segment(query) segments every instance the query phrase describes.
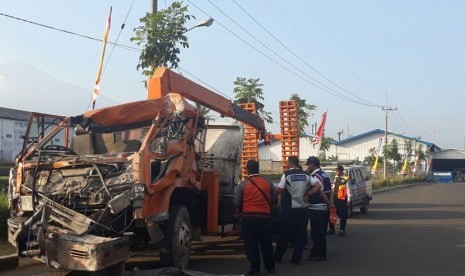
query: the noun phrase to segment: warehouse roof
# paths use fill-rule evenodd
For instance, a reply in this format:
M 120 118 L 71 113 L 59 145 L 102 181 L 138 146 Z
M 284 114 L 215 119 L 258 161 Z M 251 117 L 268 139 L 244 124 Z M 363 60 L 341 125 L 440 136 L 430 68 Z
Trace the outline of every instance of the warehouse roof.
M 13 109 L 0 107 L 0 119 L 7 119 L 19 121 L 28 121 L 31 112 Z
M 346 143 L 355 141 L 362 138 L 377 134 L 384 137 L 385 131 L 381 129 L 375 129 L 370 131 L 347 138 L 340 141 L 335 142 L 334 144 L 339 145 L 343 145 Z M 433 143 L 429 142 L 419 139 L 417 139 L 418 142 L 424 144 L 433 151 L 441 150 L 440 148 Z M 411 137 L 401 134 L 388 131 L 387 130 L 388 135 L 390 135 L 409 140 L 413 140 L 416 138 L 412 137 Z

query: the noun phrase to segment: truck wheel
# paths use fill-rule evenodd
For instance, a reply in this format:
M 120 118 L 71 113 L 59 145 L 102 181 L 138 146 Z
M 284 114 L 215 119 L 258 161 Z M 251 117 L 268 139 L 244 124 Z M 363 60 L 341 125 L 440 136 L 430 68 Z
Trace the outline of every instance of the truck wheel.
M 369 205 L 369 200 L 370 199 L 366 198 L 365 197 L 363 205 L 360 209 L 360 211 L 363 215 L 364 214 L 368 213 Z
M 162 226 L 165 237 L 163 242 L 164 248 L 160 253 L 160 259 L 163 265 L 166 266 L 176 267 L 180 269 L 184 269 L 187 268 L 190 258 L 192 237 L 191 234 L 191 224 L 188 210 L 183 205 L 174 205 L 170 207 L 169 218 Z

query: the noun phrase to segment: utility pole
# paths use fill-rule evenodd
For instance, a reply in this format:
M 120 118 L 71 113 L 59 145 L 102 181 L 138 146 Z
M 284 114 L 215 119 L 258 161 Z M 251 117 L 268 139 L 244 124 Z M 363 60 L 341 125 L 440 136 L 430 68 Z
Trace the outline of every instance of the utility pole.
M 342 140 L 341 139 L 341 135 L 343 134 L 343 130 L 339 131 L 341 132 L 337 132 L 338 136 L 338 141 Z
M 390 111 L 397 110 L 397 107 L 395 107 L 383 106 L 382 109 L 383 110 L 385 111 L 385 130 L 384 145 L 387 145 L 387 137 L 388 119 L 388 112 Z M 383 178 L 386 179 L 386 167 L 387 160 L 385 155 L 384 158 L 384 163 L 383 161 L 384 169 Z
M 152 0 L 151 9 L 152 7 L 151 12 L 152 14 L 156 14 L 157 12 L 157 3 L 158 5 L 157 1 L 159 0 Z

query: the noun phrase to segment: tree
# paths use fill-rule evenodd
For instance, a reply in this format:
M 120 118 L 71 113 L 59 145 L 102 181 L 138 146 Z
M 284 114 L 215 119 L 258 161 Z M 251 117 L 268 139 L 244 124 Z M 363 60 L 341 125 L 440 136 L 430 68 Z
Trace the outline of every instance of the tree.
M 233 82 L 235 86 L 233 92 L 235 94 L 235 98 L 234 102 L 235 104 L 246 103 L 254 103 L 256 108 L 257 112 L 262 119 L 271 124 L 274 121 L 270 115 L 271 113 L 264 110 L 264 104 L 259 101 L 264 100 L 263 93 L 263 89 L 261 88 L 264 84 L 259 83 L 260 78 L 254 79 L 248 79 L 240 77 L 236 77 L 238 78 Z
M 369 149 L 369 155 L 365 157 L 364 161 L 363 161 L 365 165 L 367 165 L 371 167 L 374 163 L 376 159 L 376 148 L 374 147 Z
M 151 76 L 156 68 L 162 66 L 173 68 L 177 68 L 180 60 L 178 56 L 180 53 L 179 45 L 185 48 L 189 48 L 188 39 L 184 34 L 187 30 L 184 26 L 187 20 L 195 17 L 188 14 L 187 6 L 182 6 L 182 2 L 173 2 L 167 9 L 161 10 L 154 14 L 146 13 L 146 15 L 139 20 L 143 25 L 134 29 L 135 35 L 130 40 L 139 46 L 142 46 L 142 51 L 139 58 L 139 62 L 137 66 L 137 70 L 142 69 L 142 73 L 147 76 Z
M 408 154 L 412 154 L 413 152 L 412 153 L 413 146 L 413 142 L 410 140 L 409 140 L 405 142 L 405 152 Z
M 324 137 L 321 139 L 321 143 L 320 150 L 317 154 L 318 156 L 322 161 L 326 161 L 326 151 L 328 151 L 330 149 L 331 145 L 334 141 L 334 139 L 330 137 Z
M 401 161 L 402 157 L 400 153 L 399 152 L 398 143 L 396 139 L 393 139 L 392 142 L 385 145 L 384 144 L 383 150 L 383 154 L 387 163 L 390 159 L 391 160 L 393 161 L 393 165 L 397 165 L 395 164 L 402 166 L 402 165 L 403 164 L 398 162 Z
M 309 136 L 305 133 L 305 127 L 309 126 L 308 125 L 308 119 L 306 119 L 314 113 L 312 111 L 316 110 L 317 106 L 307 103 L 305 99 L 301 99 L 297 93 L 293 93 L 295 94 L 292 94 L 290 100 L 295 100 L 298 108 L 299 110 L 298 114 L 299 118 L 299 131 L 300 137 L 305 137 Z
M 423 146 L 421 143 L 418 147 L 418 150 L 416 150 L 415 155 L 417 155 L 420 162 L 421 161 L 426 160 L 426 155 L 424 151 L 423 150 Z
M 366 165 L 372 167 L 374 164 L 376 159 L 377 151 L 375 147 L 369 149 L 369 156 L 366 156 L 363 162 Z M 382 164 L 383 163 L 383 159 L 382 156 L 379 156 L 378 159 L 378 164 Z
M 195 103 L 195 107 L 199 113 L 201 117 L 208 118 L 210 118 L 210 116 L 208 116 L 208 114 L 210 111 L 210 109 L 198 103 Z

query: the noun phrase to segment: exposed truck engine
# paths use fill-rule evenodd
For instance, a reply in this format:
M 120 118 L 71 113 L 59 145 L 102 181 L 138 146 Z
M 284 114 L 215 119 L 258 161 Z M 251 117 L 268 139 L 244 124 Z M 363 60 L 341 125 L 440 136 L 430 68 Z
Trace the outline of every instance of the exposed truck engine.
M 34 140 L 24 148 L 10 174 L 9 190 L 11 217 L 8 221 L 9 242 L 16 246 L 20 257 L 33 257 L 57 269 L 97 271 L 123 263 L 129 256 L 130 250 L 153 248 L 160 250 L 160 258 L 164 265 L 185 268 L 189 264 L 191 241 L 199 238 L 201 232 L 216 232 L 219 225 L 227 223 L 232 214 L 231 202 L 234 184 L 239 181 L 243 129 L 240 125 L 220 126 L 210 125 L 183 96 L 190 96 L 184 89 L 173 89 L 180 93 L 163 93 L 149 99 L 91 111 L 78 116 L 62 118 L 40 134 L 41 139 Z M 217 111 L 252 125 L 256 122 L 263 123 L 257 116 L 240 110 L 236 107 L 210 104 Z M 193 87 L 189 80 L 182 79 L 184 87 Z M 198 92 L 199 85 L 194 90 Z

